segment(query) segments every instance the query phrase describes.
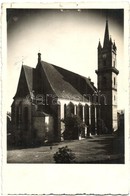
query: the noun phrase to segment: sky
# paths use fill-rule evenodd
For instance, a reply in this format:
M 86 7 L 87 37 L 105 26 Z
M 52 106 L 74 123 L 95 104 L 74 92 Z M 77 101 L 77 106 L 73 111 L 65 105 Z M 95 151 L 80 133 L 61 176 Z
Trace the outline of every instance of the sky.
M 95 72 L 98 66 L 97 61 L 97 50 L 99 39 L 102 45 L 103 44 L 106 21 L 108 18 L 109 28 L 109 33 L 113 41 L 115 41 L 117 48 L 117 69 L 119 70 L 118 81 L 118 109 L 124 109 L 124 104 L 122 101 L 125 95 L 126 91 L 126 85 L 124 77 L 125 73 L 124 64 L 124 34 L 123 9 L 78 9 L 62 9 L 7 9 L 7 77 L 7 81 L 8 85 L 7 94 L 8 98 L 7 105 L 7 110 L 10 111 L 11 109 L 10 107 L 13 101 L 13 98 L 16 92 L 17 87 L 22 64 L 27 65 L 32 67 L 36 67 L 37 61 L 37 53 L 40 52 L 42 60 L 64 68 L 84 76 L 86 77 L 90 77 L 93 82 L 97 87 L 97 76 Z

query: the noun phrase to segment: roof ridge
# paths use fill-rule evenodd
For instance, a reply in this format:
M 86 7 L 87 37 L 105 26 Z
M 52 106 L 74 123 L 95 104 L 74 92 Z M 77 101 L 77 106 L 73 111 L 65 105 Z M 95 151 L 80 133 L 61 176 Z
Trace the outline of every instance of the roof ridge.
M 52 64 L 54 66 L 62 69 L 70 72 L 77 75 L 88 79 L 88 78 L 77 73 L 64 68 L 60 67 L 56 65 Z
M 79 76 L 83 78 L 87 78 L 85 79 L 89 80 L 89 76 L 87 77 L 74 72 L 59 66 L 53 64 L 45 61 L 41 61 L 41 62 L 45 63 L 44 62 L 48 64 L 56 67 L 62 69 L 66 71 L 68 71 Z

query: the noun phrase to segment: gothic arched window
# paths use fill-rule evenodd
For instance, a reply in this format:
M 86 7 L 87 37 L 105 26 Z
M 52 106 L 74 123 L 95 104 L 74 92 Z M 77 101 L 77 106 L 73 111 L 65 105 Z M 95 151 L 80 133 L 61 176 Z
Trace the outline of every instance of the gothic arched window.
M 20 128 L 20 127 L 22 120 L 22 102 L 20 102 L 16 109 L 16 126 Z
M 78 115 L 82 120 L 83 118 L 83 107 L 80 103 L 78 106 L 77 116 Z
M 28 115 L 29 115 L 28 108 L 29 107 L 25 107 L 24 110 L 24 130 L 28 131 L 29 120 Z
M 114 78 L 114 85 L 115 87 L 116 81 L 115 76 Z
M 74 105 L 71 101 L 66 107 L 66 116 L 69 116 L 74 115 Z
M 106 54 L 103 54 L 103 66 L 106 66 Z
M 113 62 L 113 67 L 116 67 L 116 59 L 114 57 Z

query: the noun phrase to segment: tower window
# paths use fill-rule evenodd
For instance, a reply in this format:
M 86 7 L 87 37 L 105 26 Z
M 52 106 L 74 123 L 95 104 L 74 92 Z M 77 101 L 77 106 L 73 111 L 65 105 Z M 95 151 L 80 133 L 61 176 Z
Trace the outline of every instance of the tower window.
M 114 78 L 114 85 L 115 87 L 116 81 L 115 76 Z
M 106 66 L 106 54 L 103 54 L 103 66 Z
M 113 62 L 113 67 L 115 67 L 115 59 Z

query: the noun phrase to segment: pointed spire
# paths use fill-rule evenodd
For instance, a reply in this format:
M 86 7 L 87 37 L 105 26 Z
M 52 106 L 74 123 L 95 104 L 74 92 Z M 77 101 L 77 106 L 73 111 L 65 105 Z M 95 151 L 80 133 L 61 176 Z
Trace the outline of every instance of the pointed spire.
M 102 48 L 101 43 L 99 38 L 99 40 L 98 49 L 101 49 Z
M 106 20 L 106 25 L 104 39 L 104 43 L 103 47 L 107 47 L 109 44 L 109 31 L 108 24 L 108 20 Z
M 112 39 L 110 34 L 110 42 L 112 45 Z
M 23 59 L 23 55 L 22 58 L 22 66 L 24 64 Z
M 115 41 L 114 39 L 113 48 L 116 52 L 117 48 L 115 42 Z

